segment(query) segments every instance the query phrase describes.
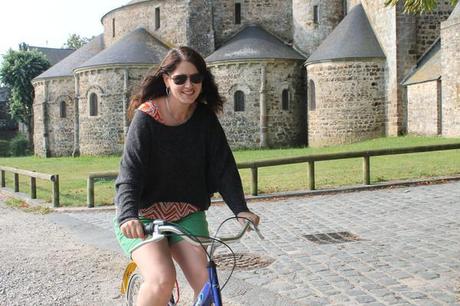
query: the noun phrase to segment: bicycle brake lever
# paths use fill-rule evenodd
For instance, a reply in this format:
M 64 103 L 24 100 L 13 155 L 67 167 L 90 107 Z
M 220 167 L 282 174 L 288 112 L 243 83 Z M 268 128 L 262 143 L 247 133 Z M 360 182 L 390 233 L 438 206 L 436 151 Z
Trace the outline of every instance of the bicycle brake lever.
M 259 226 L 256 226 L 251 223 L 250 225 L 250 229 L 254 230 L 255 232 L 261 240 L 264 240 L 265 238 L 261 233 L 258 227 Z

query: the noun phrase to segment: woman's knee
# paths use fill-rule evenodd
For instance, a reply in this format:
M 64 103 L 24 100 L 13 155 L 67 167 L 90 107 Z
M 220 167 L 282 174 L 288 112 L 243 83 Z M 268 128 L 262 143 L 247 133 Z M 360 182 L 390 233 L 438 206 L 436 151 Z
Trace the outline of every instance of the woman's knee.
M 175 282 L 176 282 L 175 273 L 173 274 L 175 275 L 168 275 L 163 277 L 149 278 L 145 279 L 143 285 L 145 287 L 144 290 L 149 290 L 150 294 L 157 295 L 161 295 L 165 294 L 170 295 L 174 288 Z

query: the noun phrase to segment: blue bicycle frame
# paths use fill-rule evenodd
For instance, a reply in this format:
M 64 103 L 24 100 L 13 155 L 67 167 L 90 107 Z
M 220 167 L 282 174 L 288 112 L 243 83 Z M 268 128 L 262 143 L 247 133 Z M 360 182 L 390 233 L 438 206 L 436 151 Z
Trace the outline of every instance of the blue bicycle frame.
M 213 301 L 215 306 L 222 306 L 222 301 L 220 288 L 217 275 L 216 265 L 214 261 L 210 260 L 207 267 L 208 273 L 208 280 L 203 287 L 194 304 L 194 306 L 210 306 Z

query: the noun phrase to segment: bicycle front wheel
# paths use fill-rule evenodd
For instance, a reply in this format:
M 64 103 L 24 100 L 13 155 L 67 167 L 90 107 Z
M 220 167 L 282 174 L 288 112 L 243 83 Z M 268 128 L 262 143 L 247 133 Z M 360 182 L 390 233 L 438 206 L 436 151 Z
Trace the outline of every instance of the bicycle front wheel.
M 140 287 L 143 281 L 143 279 L 141 275 L 137 273 L 133 273 L 130 277 L 127 288 L 126 297 L 127 306 L 135 306 Z
M 137 273 L 133 273 L 129 279 L 127 288 L 126 297 L 127 306 L 135 306 L 139 292 L 140 287 L 143 281 L 141 274 Z M 176 304 L 172 295 L 171 298 L 167 306 L 175 306 Z

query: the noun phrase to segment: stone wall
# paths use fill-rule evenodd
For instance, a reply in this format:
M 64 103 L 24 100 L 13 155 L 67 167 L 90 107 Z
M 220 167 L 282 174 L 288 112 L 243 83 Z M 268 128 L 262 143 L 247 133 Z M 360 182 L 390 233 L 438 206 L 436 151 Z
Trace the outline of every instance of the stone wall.
M 74 143 L 74 127 L 75 111 L 74 107 L 75 87 L 74 78 L 70 77 L 48 81 L 48 98 L 46 107 L 48 124 L 48 132 L 49 155 L 52 156 L 68 156 L 72 154 Z M 62 100 L 66 106 L 66 114 L 65 118 L 60 118 L 60 104 Z
M 314 52 L 321 43 L 333 30 L 344 17 L 344 13 L 343 0 L 331 0 L 327 1 L 313 0 L 293 0 L 293 33 L 294 45 L 308 57 Z M 313 7 L 317 5 L 319 8 L 319 23 L 315 23 L 313 19 Z
M 228 39 L 242 29 L 244 25 L 257 23 L 270 32 L 287 42 L 292 42 L 292 5 L 291 1 L 268 0 L 222 0 L 215 2 L 213 9 L 213 19 L 215 39 L 215 44 L 216 48 L 220 47 Z M 241 24 L 235 24 L 235 19 L 234 15 L 236 2 L 241 4 Z
M 291 146 L 305 144 L 305 109 L 303 83 L 303 72 L 301 63 L 290 61 L 274 61 L 270 62 L 257 61 L 253 62 L 229 63 L 209 66 L 215 77 L 220 92 L 227 100 L 224 106 L 224 111 L 220 119 L 230 144 L 234 148 L 257 148 L 260 144 L 260 94 L 262 78 L 261 70 L 265 67 L 265 98 L 267 107 L 268 123 L 267 139 L 268 145 L 272 147 Z M 245 93 L 245 110 L 240 112 L 234 112 L 234 93 L 239 90 Z M 283 89 L 289 89 L 289 110 L 281 110 L 281 98 Z
M 314 147 L 350 143 L 383 136 L 384 132 L 385 109 L 384 72 L 384 62 L 380 59 L 373 60 L 353 61 L 339 61 L 314 64 L 307 66 L 308 82 L 313 81 L 315 85 L 315 110 L 312 110 L 312 102 L 309 97 L 308 124 L 308 145 Z M 313 91 L 310 86 L 309 91 Z
M 214 45 L 214 34 L 212 22 L 212 7 L 208 4 L 212 1 L 204 0 L 189 1 L 189 6 L 187 19 L 186 32 L 187 40 L 186 45 L 191 46 L 200 53 L 203 57 L 207 57 L 209 55 L 215 50 Z
M 111 11 L 104 16 L 102 20 L 104 28 L 104 41 L 107 48 L 127 34 L 139 27 L 143 27 L 149 32 L 163 42 L 170 46 L 177 46 L 187 44 L 186 29 L 187 24 L 188 6 L 187 1 L 173 0 L 152 0 L 128 5 Z M 155 29 L 155 9 L 160 8 L 160 29 Z M 115 37 L 113 37 L 113 20 L 115 20 Z
M 408 114 L 408 133 L 422 135 L 438 135 L 441 131 L 441 124 L 440 120 L 441 112 L 441 81 L 431 81 L 407 86 Z
M 38 81 L 33 83 L 35 91 L 35 97 L 33 105 L 34 117 L 34 154 L 38 156 L 67 156 L 72 154 L 74 142 L 74 120 L 75 116 L 74 107 L 74 100 L 75 93 L 74 88 L 74 80 L 71 76 L 64 78 L 58 78 Z M 66 105 L 66 114 L 65 118 L 60 118 L 60 102 L 64 101 Z
M 437 8 L 431 12 L 421 14 L 417 16 L 417 22 L 416 55 L 418 59 L 431 45 L 440 35 L 440 28 L 441 22 L 446 20 L 449 16 L 453 9 L 451 5 L 449 0 L 443 0 L 438 2 Z
M 123 119 L 123 70 L 119 69 L 89 70 L 79 73 L 79 82 L 80 93 L 79 106 L 79 120 L 80 124 L 79 139 L 80 155 L 104 155 L 120 153 L 122 152 L 124 138 Z M 98 110 L 96 116 L 90 116 L 89 111 L 89 98 L 92 93 L 96 93 L 98 101 Z
M 442 78 L 442 116 L 443 120 L 442 135 L 452 137 L 460 137 L 460 56 L 460 16 L 451 16 L 449 19 L 441 24 L 441 44 Z

